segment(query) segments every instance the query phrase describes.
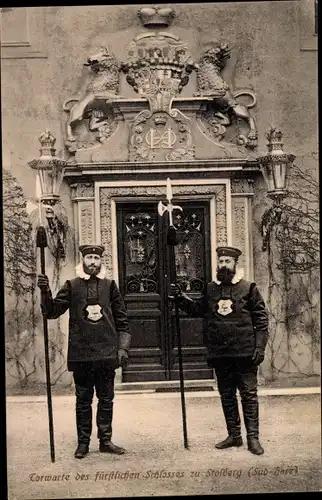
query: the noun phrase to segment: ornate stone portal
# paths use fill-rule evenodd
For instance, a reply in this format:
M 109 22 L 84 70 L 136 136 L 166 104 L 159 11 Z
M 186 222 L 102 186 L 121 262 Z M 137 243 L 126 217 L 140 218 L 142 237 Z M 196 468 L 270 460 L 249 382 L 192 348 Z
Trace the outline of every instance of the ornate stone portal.
M 206 139 L 207 143 L 202 149 L 209 149 L 209 157 L 247 157 L 247 148 L 254 148 L 257 144 L 257 134 L 255 122 L 248 109 L 256 104 L 255 95 L 249 91 L 233 93 L 220 74 L 230 56 L 230 51 L 226 43 L 217 44 L 203 53 L 198 63 L 191 56 L 188 45 L 176 35 L 165 30 L 176 16 L 172 8 L 144 7 L 137 13 L 147 31 L 135 37 L 128 47 L 128 55 L 125 61 L 117 62 L 117 55 L 112 54 L 107 46 L 102 47 L 90 54 L 85 64 L 90 70 L 90 80 L 83 96 L 67 98 L 62 109 L 69 113 L 66 129 L 66 147 L 77 162 L 111 161 L 108 151 L 113 146 L 114 160 L 135 162 L 172 161 L 187 161 L 199 158 L 197 144 Z M 127 84 L 138 94 L 137 99 L 119 95 L 120 79 L 125 77 Z M 188 84 L 193 73 L 197 73 L 194 81 L 195 91 L 191 97 L 181 97 L 183 88 Z M 253 100 L 248 107 L 237 103 L 237 97 L 247 94 Z M 229 135 L 227 129 L 234 129 Z M 127 156 L 123 149 L 126 144 Z
M 106 266 L 110 273 L 112 273 L 113 267 L 112 257 L 113 253 L 113 244 L 112 231 L 111 201 L 115 198 L 122 198 L 135 197 L 141 200 L 145 198 L 158 197 L 162 196 L 162 188 L 153 186 L 127 187 L 102 187 L 100 190 L 100 197 L 99 201 L 100 211 L 101 241 L 106 249 L 104 260 Z M 174 196 L 192 195 L 196 195 L 200 197 L 211 194 L 216 197 L 216 213 L 214 214 L 216 219 L 216 239 L 219 245 L 223 245 L 227 244 L 227 216 L 226 193 L 225 185 L 217 184 L 209 185 L 187 186 L 186 185 L 174 186 L 173 192 Z
M 75 210 L 75 228 L 78 244 L 89 244 L 97 242 L 97 236 L 95 228 L 95 220 L 99 217 L 100 236 L 101 242 L 105 247 L 104 263 L 111 277 L 115 266 L 113 262 L 113 247 L 116 243 L 113 239 L 113 231 L 112 227 L 115 222 L 112 215 L 112 203 L 114 199 L 124 200 L 128 198 L 140 200 L 162 197 L 164 189 L 160 187 L 148 186 L 104 186 L 100 187 L 97 194 L 98 198 L 96 205 L 99 209 L 99 214 L 95 214 L 95 201 L 94 184 L 89 182 L 72 184 L 72 198 Z M 227 245 L 229 237 L 227 230 L 230 220 L 232 225 L 232 243 L 242 249 L 243 253 L 240 263 L 245 270 L 247 276 L 251 279 L 253 275 L 252 265 L 251 218 L 251 202 L 253 195 L 253 182 L 245 177 L 231 181 L 231 213 L 227 209 L 226 184 L 175 185 L 173 191 L 175 196 L 197 196 L 198 199 L 212 195 L 215 200 L 215 206 L 213 214 L 217 245 Z
M 105 46 L 91 52 L 86 62 L 91 78 L 82 96 L 67 99 L 63 108 L 70 114 L 66 126 L 66 146 L 71 156 L 68 169 L 73 201 L 76 248 L 75 259 L 79 259 L 78 244 L 100 242 L 105 248 L 103 259 L 109 277 L 117 280 L 126 301 L 133 333 L 133 346 L 131 350 L 131 365 L 122 371 L 122 381 L 164 380 L 165 376 L 174 381 L 177 375 L 176 354 L 172 344 L 169 312 L 163 292 L 167 287 L 166 267 L 168 257 L 163 236 L 165 225 L 157 216 L 157 203 L 166 196 L 166 177 L 171 177 L 174 196 L 183 207 L 182 220 L 174 219 L 181 239 L 176 248 L 177 279 L 187 292 L 199 293 L 216 270 L 216 245 L 236 244 L 243 250 L 242 263 L 248 278 L 252 279 L 251 210 L 251 185 L 244 176 L 253 171 L 255 162 L 248 149 L 256 147 L 257 135 L 255 123 L 247 108 L 237 102 L 238 94 L 232 92 L 220 73 L 231 54 L 226 44 L 220 44 L 200 55 L 196 63 L 187 43 L 174 33 L 168 31 L 168 27 L 175 17 L 173 9 L 146 6 L 137 13 L 146 31 L 137 35 L 128 45 L 122 61 Z M 208 379 L 213 375 L 206 365 L 202 340 L 202 324 L 189 321 L 182 325 L 185 342 L 184 355 L 192 379 Z M 252 98 L 251 107 L 257 102 L 252 92 L 243 92 Z
M 249 161 L 250 155 L 246 148 L 254 148 L 257 143 L 256 125 L 247 108 L 237 103 L 237 97 L 243 94 L 252 97 L 251 107 L 257 103 L 253 92 L 234 93 L 220 74 L 230 57 L 230 51 L 226 43 L 215 44 L 200 55 L 198 63 L 194 60 L 187 43 L 175 34 L 168 31 L 168 27 L 175 17 L 173 9 L 146 6 L 139 10 L 138 15 L 145 31 L 137 35 L 128 45 L 126 55 L 121 62 L 105 45 L 91 53 L 84 64 L 89 68 L 90 78 L 84 95 L 67 99 L 63 108 L 70 113 L 66 126 L 66 145 L 71 155 L 70 169 L 75 161 L 72 194 L 77 244 L 94 243 L 99 237 L 107 249 L 105 260 L 108 269 L 112 272 L 112 207 L 114 198 L 142 200 L 162 195 L 162 190 L 148 184 L 135 186 L 137 178 L 146 179 L 147 171 L 156 173 L 157 179 L 165 178 L 169 173 L 160 174 L 159 165 L 168 164 L 172 169 L 171 178 L 176 179 L 176 171 L 185 171 L 185 177 L 196 177 L 195 184 L 175 186 L 175 193 L 193 198 L 213 195 L 216 200 L 214 209 L 216 240 L 221 244 L 227 244 L 230 240 L 244 250 L 243 264 L 246 268 L 247 274 L 251 275 L 251 185 L 244 178 L 231 180 L 231 203 L 227 205 L 222 196 L 226 197 L 223 185 L 198 182 L 206 168 L 200 169 L 205 159 L 210 170 L 230 168 L 225 177 L 235 177 L 234 168 L 239 171 Z M 94 187 L 96 174 L 103 181 L 118 173 L 134 182 L 130 187 L 120 179 L 118 187 Z M 135 97 L 120 96 L 120 89 L 130 89 L 136 93 Z M 192 94 L 186 98 L 182 95 L 188 84 Z
M 179 268 L 178 277 L 186 292 L 197 293 L 201 290 L 194 288 L 198 280 L 200 286 L 216 269 L 216 245 L 237 244 L 243 251 L 242 263 L 248 278 L 252 278 L 251 210 L 252 186 L 248 181 L 244 170 L 252 170 L 255 163 L 248 150 L 256 145 L 256 126 L 247 109 L 237 104 L 237 95 L 232 92 L 220 73 L 230 53 L 225 43 L 203 56 L 196 62 L 186 42 L 167 29 L 174 18 L 173 9 L 144 7 L 138 13 L 146 32 L 137 35 L 129 44 L 122 62 L 106 46 L 92 52 L 87 61 L 91 79 L 84 94 L 65 103 L 65 109 L 70 111 L 66 129 L 66 145 L 71 155 L 68 170 L 72 191 L 76 247 L 75 260 L 79 259 L 78 244 L 101 242 L 105 249 L 103 260 L 110 278 L 116 279 L 124 293 L 133 329 L 132 368 L 123 370 L 123 381 L 162 380 L 166 369 L 175 377 L 175 356 L 165 339 L 171 334 L 167 321 L 168 308 L 160 291 L 167 289 L 163 270 L 168 255 L 163 244 L 163 225 L 157 217 L 157 203 L 166 196 L 166 177 L 171 177 L 174 197 L 184 206 L 182 238 L 177 248 L 176 261 Z M 187 347 L 185 354 L 187 363 L 194 367 L 192 378 L 210 378 L 209 369 L 205 367 L 200 325 L 183 326 Z M 133 223 L 143 223 L 148 216 L 149 234 Z M 201 219 L 191 219 L 191 227 L 186 224 L 187 218 L 199 215 Z M 148 274 L 153 266 L 158 270 L 156 276 Z M 162 364 L 165 359 L 174 360 L 166 368 Z M 150 221 L 155 221 L 153 236 Z M 202 276 L 197 273 L 199 263 Z

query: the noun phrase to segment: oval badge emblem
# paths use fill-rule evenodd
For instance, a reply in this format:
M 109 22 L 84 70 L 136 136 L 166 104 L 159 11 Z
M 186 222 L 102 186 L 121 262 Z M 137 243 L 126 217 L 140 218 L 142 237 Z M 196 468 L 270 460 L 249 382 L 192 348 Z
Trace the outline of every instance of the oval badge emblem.
M 220 299 L 218 303 L 218 313 L 224 316 L 228 315 L 229 314 L 233 312 L 232 307 L 231 307 L 233 303 L 231 300 L 232 299 Z
M 89 305 L 86 307 L 87 315 L 87 319 L 88 319 L 95 322 L 101 319 L 103 316 L 101 312 L 101 306 L 98 304 L 94 305 Z

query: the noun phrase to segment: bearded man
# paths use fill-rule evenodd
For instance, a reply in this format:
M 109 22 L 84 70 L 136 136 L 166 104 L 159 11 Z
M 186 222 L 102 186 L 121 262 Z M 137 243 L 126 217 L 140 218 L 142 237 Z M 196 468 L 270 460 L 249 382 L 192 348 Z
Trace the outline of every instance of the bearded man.
M 180 308 L 190 316 L 205 317 L 205 341 L 208 353 L 207 358 L 208 365 L 215 370 L 224 415 L 229 437 L 215 445 L 217 449 L 223 449 L 242 446 L 241 424 L 236 393 L 238 388 L 241 400 L 247 436 L 248 449 L 252 454 L 261 455 L 264 451 L 259 441 L 259 408 L 257 392 L 257 382 L 258 366 L 263 362 L 265 350 L 268 339 L 268 316 L 264 301 L 256 284 L 244 280 L 242 270 L 237 268 L 238 257 L 242 254 L 238 248 L 228 247 L 217 247 L 218 266 L 217 271 L 217 279 L 207 284 L 206 294 L 200 299 L 193 300 L 180 291 L 180 287 L 174 284 L 170 285 L 170 298 L 177 300 Z
M 48 277 L 44 275 L 39 275 L 37 283 L 42 292 L 41 308 L 45 316 L 49 319 L 56 319 L 69 309 L 69 332 L 67 362 L 68 371 L 72 371 L 76 392 L 76 423 L 78 445 L 74 457 L 80 459 L 85 457 L 89 451 L 89 447 L 92 431 L 92 401 L 95 387 L 98 403 L 96 420 L 99 443 L 99 451 L 104 453 L 123 454 L 126 450 L 112 443 L 112 426 L 115 370 L 120 366 L 124 366 L 127 361 L 131 338 L 130 327 L 124 302 L 115 281 L 106 278 L 106 270 L 102 262 L 103 246 L 97 245 L 83 245 L 78 248 L 83 258 L 76 268 L 77 277 L 71 280 L 67 280 L 54 299 L 50 290 Z

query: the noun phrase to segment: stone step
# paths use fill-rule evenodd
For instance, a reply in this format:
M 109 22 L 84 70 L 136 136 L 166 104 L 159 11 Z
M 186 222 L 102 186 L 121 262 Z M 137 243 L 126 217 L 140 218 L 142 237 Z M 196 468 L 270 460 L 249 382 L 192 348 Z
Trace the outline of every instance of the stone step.
M 162 381 L 140 382 L 118 383 L 115 384 L 115 390 L 120 392 L 127 391 L 143 391 L 147 390 L 155 392 L 175 392 L 180 391 L 180 383 L 179 379 L 174 381 Z M 216 389 L 216 385 L 214 379 L 206 379 L 204 380 L 192 380 L 184 381 L 184 387 L 185 391 L 212 391 Z

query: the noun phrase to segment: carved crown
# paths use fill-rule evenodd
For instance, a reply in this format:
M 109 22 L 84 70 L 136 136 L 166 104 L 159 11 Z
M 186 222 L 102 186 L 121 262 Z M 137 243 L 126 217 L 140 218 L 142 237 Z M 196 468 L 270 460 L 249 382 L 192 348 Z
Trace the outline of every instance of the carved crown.
M 156 125 L 165 125 L 167 121 L 167 117 L 163 114 L 155 113 L 154 118 L 153 116 L 153 120 L 155 124 Z
M 270 143 L 275 142 L 281 142 L 282 140 L 283 135 L 281 131 L 278 129 L 274 127 L 273 127 L 266 133 L 266 137 L 267 139 Z
M 282 150 L 283 143 L 282 142 L 283 133 L 277 128 L 275 127 L 271 127 L 269 131 L 266 133 L 266 137 L 268 141 L 268 150 L 271 151 L 279 149 Z
M 40 152 L 41 156 L 46 157 L 54 157 L 55 155 L 56 150 L 54 147 L 56 140 L 56 139 L 52 133 L 47 129 L 46 131 L 41 134 L 38 138 L 39 141 L 41 145 Z
M 164 7 L 159 8 L 157 7 L 143 7 L 138 11 L 138 15 L 144 27 L 155 27 L 159 26 L 161 27 L 165 27 L 169 26 L 175 16 L 175 12 L 172 8 Z
M 41 134 L 38 139 L 40 143 L 42 148 L 53 148 L 55 144 L 56 140 L 56 139 L 53 135 L 49 130 L 47 130 Z

